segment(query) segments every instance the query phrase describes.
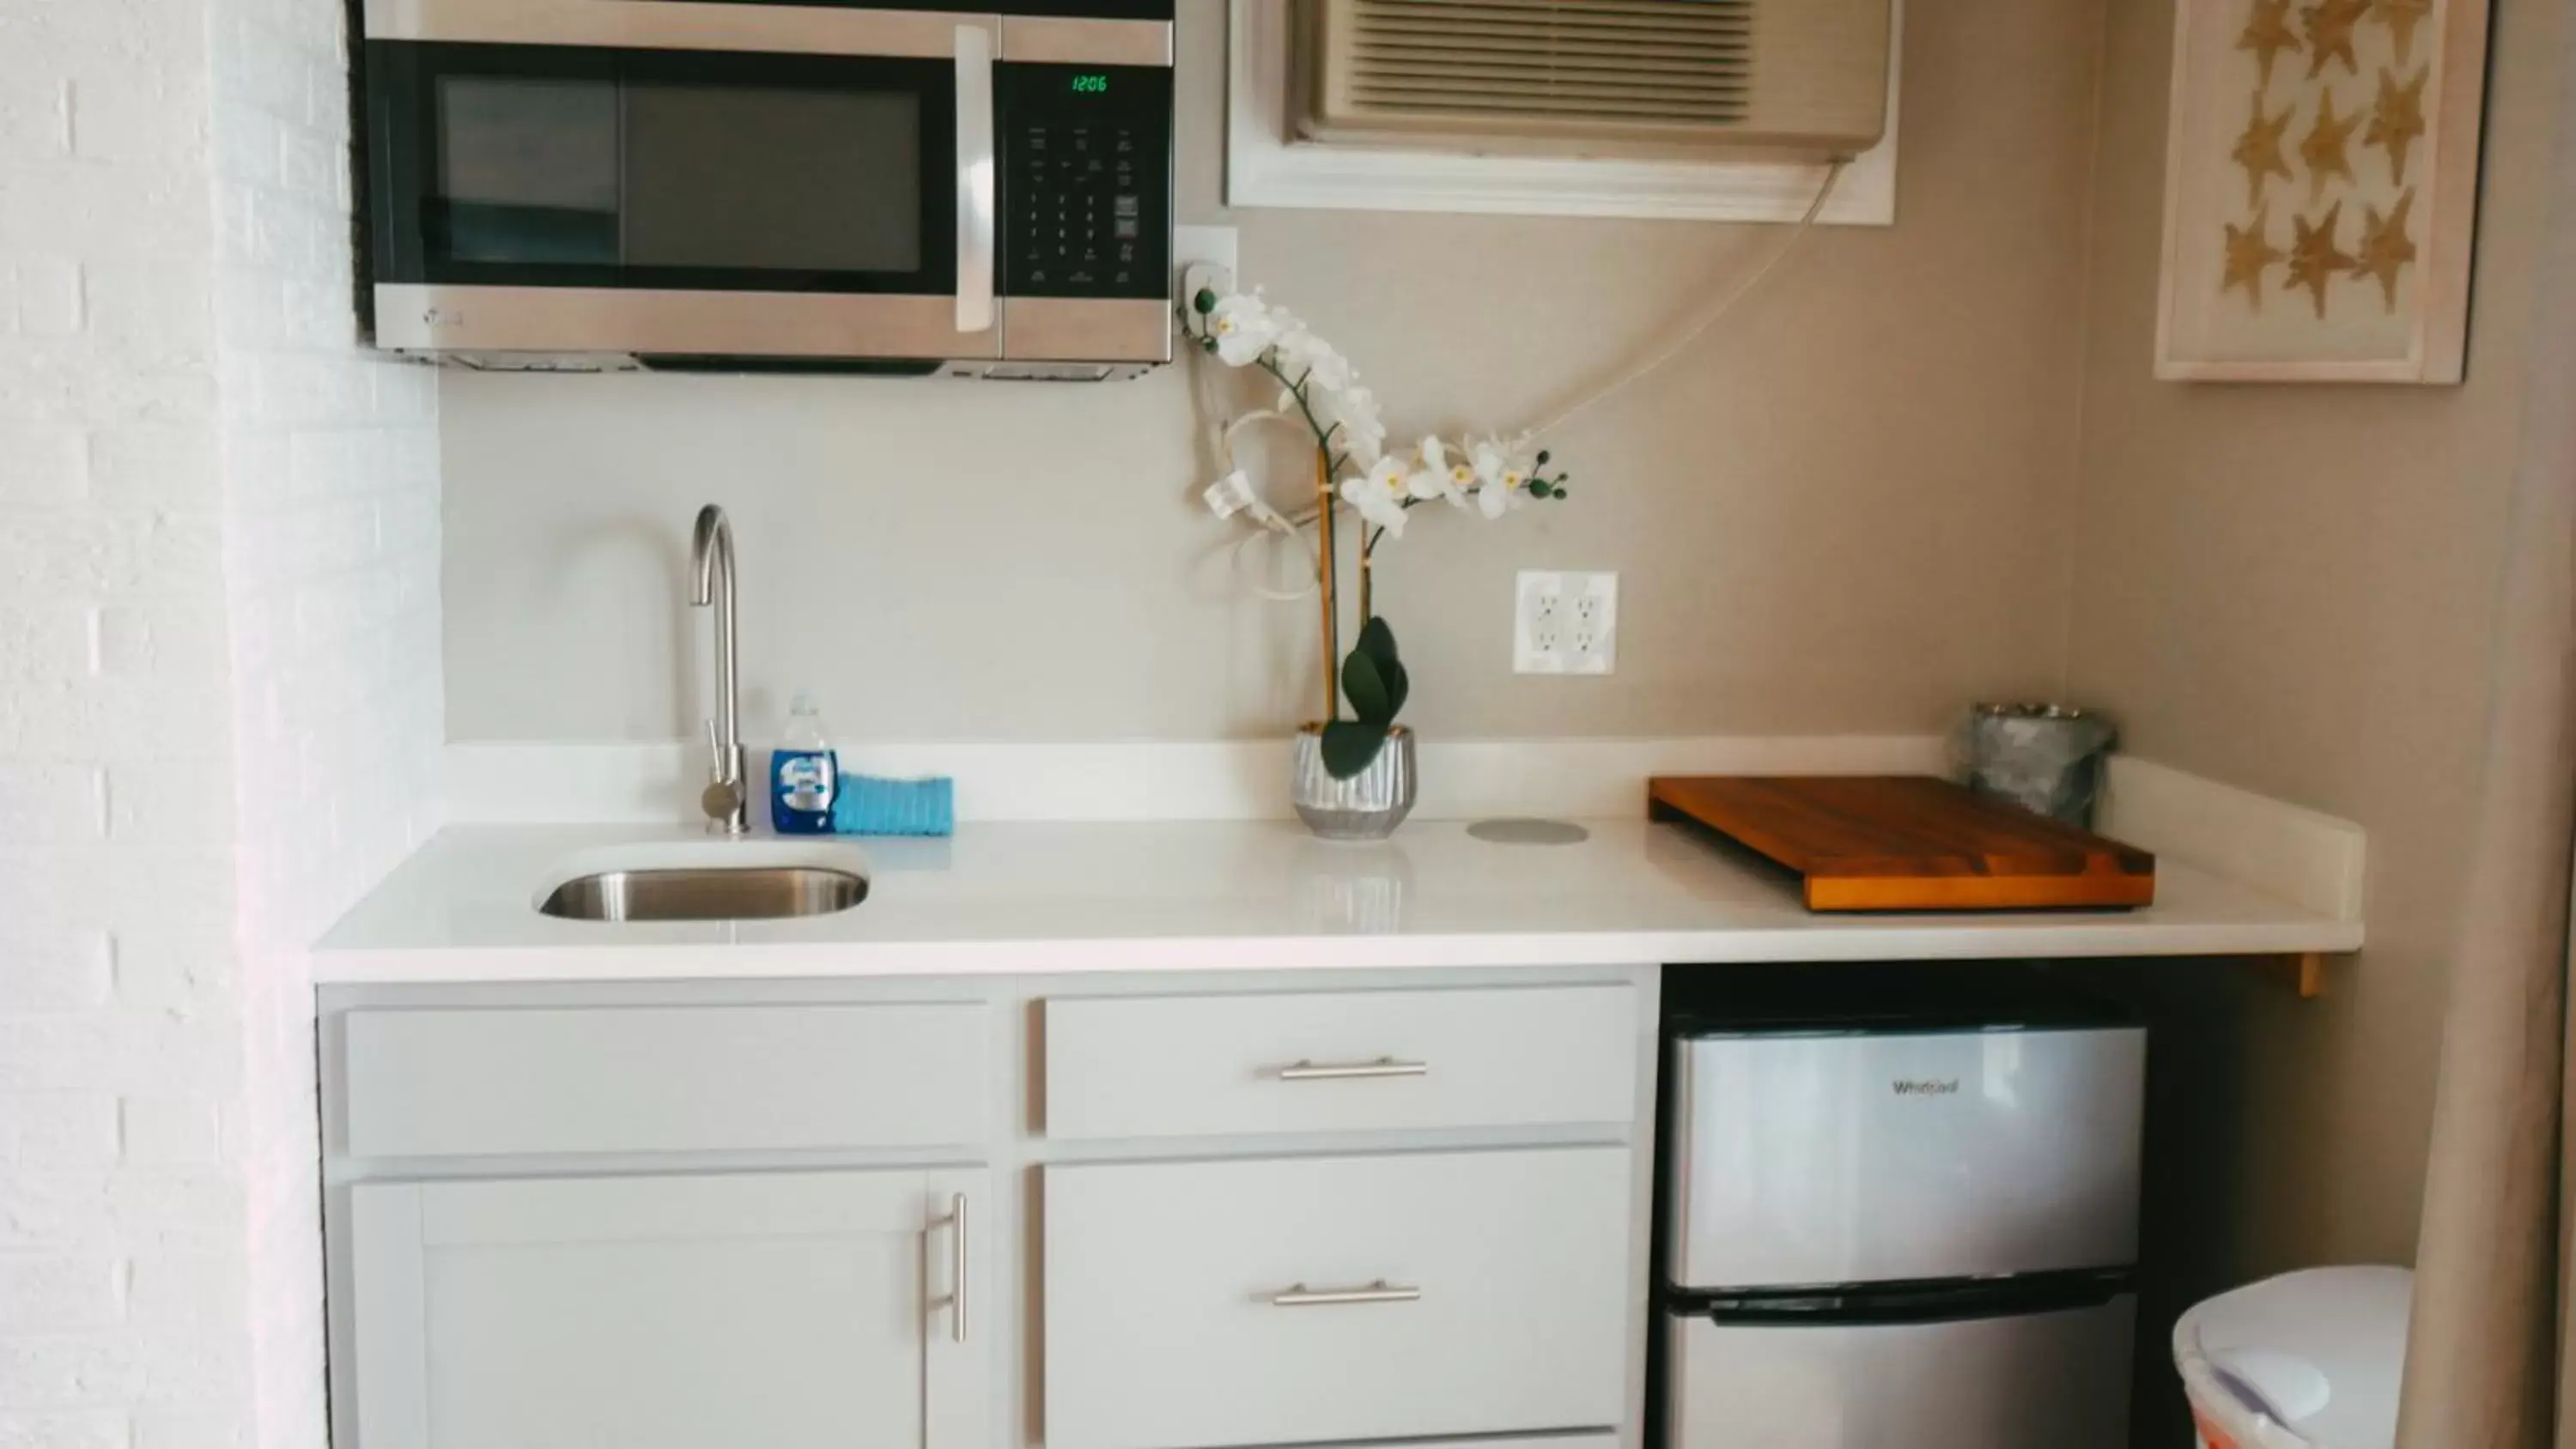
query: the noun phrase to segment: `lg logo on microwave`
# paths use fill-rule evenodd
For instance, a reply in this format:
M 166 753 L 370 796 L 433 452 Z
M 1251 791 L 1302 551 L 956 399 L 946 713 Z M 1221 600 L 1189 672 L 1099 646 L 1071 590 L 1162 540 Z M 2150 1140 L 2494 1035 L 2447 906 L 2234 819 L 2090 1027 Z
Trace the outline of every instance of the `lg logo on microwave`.
M 1902 1097 L 1927 1097 L 1956 1095 L 1960 1090 L 1960 1079 L 1897 1079 L 1892 1084 L 1893 1094 Z

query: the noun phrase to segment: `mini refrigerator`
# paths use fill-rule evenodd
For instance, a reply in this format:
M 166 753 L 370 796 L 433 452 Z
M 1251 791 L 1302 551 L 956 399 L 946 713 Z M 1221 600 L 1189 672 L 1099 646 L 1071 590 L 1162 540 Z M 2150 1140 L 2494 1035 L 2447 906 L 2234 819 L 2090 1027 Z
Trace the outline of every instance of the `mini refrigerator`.
M 1675 1013 L 1669 1020 L 1658 1304 L 1666 1449 L 2099 1449 L 2127 1442 L 2146 1031 L 2106 1008 L 2013 992 L 1968 1003 L 1857 992 L 1858 1006 L 1792 998 Z

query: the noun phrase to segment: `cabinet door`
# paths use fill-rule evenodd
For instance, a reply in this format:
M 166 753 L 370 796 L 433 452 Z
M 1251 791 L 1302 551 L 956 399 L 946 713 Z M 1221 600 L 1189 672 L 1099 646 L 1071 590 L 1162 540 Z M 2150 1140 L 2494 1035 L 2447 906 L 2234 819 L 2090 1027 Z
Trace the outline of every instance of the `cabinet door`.
M 980 1449 L 986 1437 L 983 1329 L 983 1172 L 886 1171 L 371 1184 L 353 1188 L 351 1302 L 360 1449 L 561 1449 L 568 1445 L 614 1445 L 621 1449 L 699 1449 L 716 1444 L 778 1448 Z

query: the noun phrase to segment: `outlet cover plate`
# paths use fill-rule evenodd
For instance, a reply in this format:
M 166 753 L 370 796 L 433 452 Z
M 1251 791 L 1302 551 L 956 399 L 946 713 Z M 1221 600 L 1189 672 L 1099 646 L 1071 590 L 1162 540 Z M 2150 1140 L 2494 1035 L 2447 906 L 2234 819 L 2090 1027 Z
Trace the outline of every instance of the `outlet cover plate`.
M 1615 670 L 1618 578 L 1616 572 L 1572 572 L 1524 570 L 1517 577 L 1514 640 L 1515 673 L 1605 675 Z

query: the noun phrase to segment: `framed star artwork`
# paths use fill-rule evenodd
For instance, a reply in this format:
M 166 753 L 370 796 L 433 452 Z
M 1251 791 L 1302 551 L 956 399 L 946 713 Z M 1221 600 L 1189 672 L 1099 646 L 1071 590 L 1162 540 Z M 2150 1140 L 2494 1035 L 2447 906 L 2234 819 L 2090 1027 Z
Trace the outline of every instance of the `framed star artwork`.
M 2488 20 L 2486 0 L 2179 0 L 2169 127 L 2157 377 L 2186 381 L 2459 383 L 2464 363 Z

